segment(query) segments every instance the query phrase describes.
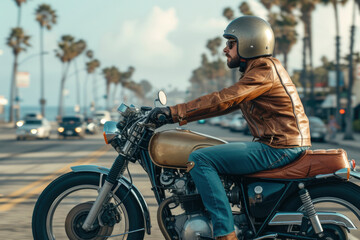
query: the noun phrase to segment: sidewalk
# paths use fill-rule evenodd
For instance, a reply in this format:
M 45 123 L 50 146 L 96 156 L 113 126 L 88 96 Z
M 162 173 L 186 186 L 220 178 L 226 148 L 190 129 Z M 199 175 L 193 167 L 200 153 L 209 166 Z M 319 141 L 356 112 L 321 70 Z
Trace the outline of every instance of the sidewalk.
M 336 134 L 336 138 L 335 140 L 331 140 L 327 139 L 327 143 L 335 146 L 333 147 L 335 148 L 339 148 L 348 147 L 360 149 L 360 133 L 353 133 L 354 140 L 344 140 L 344 133 L 342 132 Z

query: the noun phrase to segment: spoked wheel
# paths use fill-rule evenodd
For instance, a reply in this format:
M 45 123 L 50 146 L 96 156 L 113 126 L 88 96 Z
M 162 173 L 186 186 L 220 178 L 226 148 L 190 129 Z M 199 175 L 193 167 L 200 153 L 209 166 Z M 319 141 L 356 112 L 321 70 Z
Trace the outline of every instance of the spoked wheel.
M 340 182 L 342 183 L 334 183 L 319 186 L 308 189 L 316 211 L 319 212 L 335 212 L 343 215 L 350 219 L 357 229 L 351 229 L 349 235 L 347 229 L 343 226 L 332 224 L 323 224 L 324 236 L 320 239 L 329 240 L 335 240 L 358 239 L 360 238 L 360 220 L 359 222 L 360 214 L 360 200 L 358 197 L 360 193 L 359 187 L 351 183 Z M 303 212 L 304 208 L 298 196 L 289 200 L 284 209 L 287 211 L 298 211 Z M 287 231 L 289 233 L 299 233 L 300 227 L 298 226 L 288 226 Z M 315 236 L 311 226 L 307 231 L 307 236 Z
M 113 196 L 109 203 L 105 207 L 94 224 L 94 228 L 90 231 L 86 231 L 81 227 L 97 196 L 100 182 L 100 175 L 96 173 L 77 173 L 71 172 L 60 177 L 51 183 L 43 192 L 40 196 L 35 206 L 33 216 L 32 223 L 33 235 L 35 240 L 48 240 L 59 239 L 82 240 L 98 240 L 109 239 L 124 240 L 141 240 L 144 236 L 144 220 L 142 212 L 140 208 L 137 204 L 137 200 L 128 191 L 125 187 L 120 187 Z

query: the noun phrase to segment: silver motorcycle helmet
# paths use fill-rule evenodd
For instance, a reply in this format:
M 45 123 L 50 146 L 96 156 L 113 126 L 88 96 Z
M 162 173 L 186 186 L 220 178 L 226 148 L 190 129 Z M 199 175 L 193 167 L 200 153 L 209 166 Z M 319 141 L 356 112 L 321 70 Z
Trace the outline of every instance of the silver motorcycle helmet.
M 259 17 L 253 16 L 243 16 L 231 21 L 224 31 L 223 37 L 228 39 L 231 38 L 235 39 L 237 43 L 238 54 L 241 58 L 248 59 L 264 56 L 271 56 L 273 53 L 275 41 L 274 34 L 272 29 L 269 23 L 263 19 Z

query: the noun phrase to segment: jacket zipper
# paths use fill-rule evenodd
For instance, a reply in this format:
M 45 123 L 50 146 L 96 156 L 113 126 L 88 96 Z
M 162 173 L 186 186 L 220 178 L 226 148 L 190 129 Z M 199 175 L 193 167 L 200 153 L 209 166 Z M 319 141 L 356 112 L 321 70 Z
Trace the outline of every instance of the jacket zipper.
M 270 60 L 273 64 L 275 68 L 277 74 L 279 78 L 281 83 L 290 99 L 292 104 L 293 111 L 294 117 L 295 117 L 298 130 L 301 136 L 301 146 L 303 146 L 303 135 L 301 130 L 300 130 L 298 117 L 297 116 L 295 112 L 295 107 L 293 101 L 293 100 L 290 95 L 288 91 L 283 82 L 281 77 L 273 60 L 269 58 Z

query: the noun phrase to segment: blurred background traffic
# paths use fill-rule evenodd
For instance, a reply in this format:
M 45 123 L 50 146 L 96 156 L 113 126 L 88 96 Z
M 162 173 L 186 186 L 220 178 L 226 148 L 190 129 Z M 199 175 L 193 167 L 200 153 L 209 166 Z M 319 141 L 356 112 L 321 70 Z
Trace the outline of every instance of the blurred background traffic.
M 230 20 L 243 15 L 257 15 L 269 21 L 274 30 L 276 38 L 275 56 L 281 60 L 295 83 L 310 120 L 312 139 L 322 141 L 331 138 L 331 131 L 342 132 L 345 139 L 354 139 L 354 132 L 360 132 L 360 71 L 359 20 L 360 0 L 295 0 L 273 1 L 267 0 L 210 2 L 206 1 L 173 3 L 163 0 L 153 3 L 144 0 L 141 10 L 135 3 L 106 2 L 94 0 L 83 3 L 66 0 L 61 2 L 33 0 L 7 0 L 0 3 L 2 13 L 0 34 L 4 41 L 0 45 L 0 77 L 3 86 L 0 90 L 0 122 L 16 127 L 16 139 L 21 140 L 33 138 L 48 139 L 52 132 L 59 138 L 77 137 L 82 139 L 88 134 L 97 134 L 106 120 L 117 120 L 116 107 L 121 103 L 152 106 L 157 90 L 166 90 L 169 105 L 180 103 L 229 86 L 239 79 L 239 73 L 235 70 L 228 70 L 222 50 L 225 44 L 221 34 Z M 250 134 L 243 116 L 239 112 L 233 115 L 199 121 L 199 124 L 219 125 L 232 131 L 238 131 Z M 208 6 L 209 11 L 202 11 L 204 4 Z

